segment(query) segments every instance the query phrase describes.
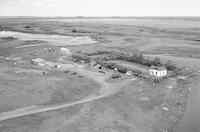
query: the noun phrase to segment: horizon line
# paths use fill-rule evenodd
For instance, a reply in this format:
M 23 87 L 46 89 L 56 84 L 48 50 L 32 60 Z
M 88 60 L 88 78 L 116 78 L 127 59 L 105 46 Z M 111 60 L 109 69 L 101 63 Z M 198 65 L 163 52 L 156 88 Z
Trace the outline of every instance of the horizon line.
M 153 16 L 0 16 L 0 18 L 6 17 L 9 18 L 7 17 L 12 18 L 20 18 L 18 17 L 25 18 L 32 18 L 30 17 L 39 18 L 200 18 L 200 16 L 155 16 L 151 15 Z

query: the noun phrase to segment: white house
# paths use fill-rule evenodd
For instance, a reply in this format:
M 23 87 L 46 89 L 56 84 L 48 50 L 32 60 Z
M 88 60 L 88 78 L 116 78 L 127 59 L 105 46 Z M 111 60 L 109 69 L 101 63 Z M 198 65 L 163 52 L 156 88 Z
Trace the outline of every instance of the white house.
M 151 66 L 149 70 L 149 73 L 150 75 L 160 77 L 168 75 L 167 74 L 167 69 L 163 66 L 159 67 L 155 66 Z

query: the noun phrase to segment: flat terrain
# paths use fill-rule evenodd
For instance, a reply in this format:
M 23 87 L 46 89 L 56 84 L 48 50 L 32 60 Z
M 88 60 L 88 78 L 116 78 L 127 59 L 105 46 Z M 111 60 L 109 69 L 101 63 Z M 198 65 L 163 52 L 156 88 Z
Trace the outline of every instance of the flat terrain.
M 200 114 L 199 90 L 200 50 L 200 18 L 0 18 L 0 132 L 88 132 L 189 132 L 199 132 Z M 98 51 L 117 51 L 127 53 L 143 52 L 145 57 L 152 59 L 158 56 L 163 63 L 170 60 L 177 65 L 193 71 L 193 75 L 186 77 L 173 77 L 166 79 L 159 84 L 153 85 L 148 80 L 138 79 L 133 82 L 132 77 L 122 75 L 121 78 L 114 79 L 109 77 L 115 72 L 104 68 L 105 75 L 85 64 L 76 63 L 72 61 L 71 55 L 63 54 L 60 50 L 61 47 L 68 48 L 72 54 L 78 51 L 90 53 Z M 70 67 L 58 68 L 45 66 L 41 66 L 31 61 L 37 57 L 49 62 L 70 65 Z M 145 71 L 149 68 L 138 65 L 117 60 L 116 63 Z
M 136 69 L 141 71 L 145 73 L 148 73 L 148 69 L 150 68 L 137 64 L 133 63 L 120 60 L 112 60 L 114 61 L 109 61 L 126 67 L 129 67 L 131 69 Z

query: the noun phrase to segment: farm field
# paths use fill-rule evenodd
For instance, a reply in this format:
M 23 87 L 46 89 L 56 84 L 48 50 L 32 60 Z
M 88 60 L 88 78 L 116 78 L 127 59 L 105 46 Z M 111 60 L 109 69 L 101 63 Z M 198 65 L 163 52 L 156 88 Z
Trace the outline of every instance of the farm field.
M 200 44 L 200 18 L 136 18 L 132 17 L 128 18 L 39 18 L 19 18 L 0 18 L 0 132 L 89 132 L 189 132 L 199 132 L 200 114 L 199 90 L 200 68 L 199 52 Z M 110 78 L 114 74 L 118 74 L 116 71 L 104 68 L 100 70 L 94 68 L 85 62 L 77 62 L 73 60 L 73 54 L 78 53 L 94 53 L 100 51 L 110 51 L 121 52 L 131 54 L 139 52 L 143 53 L 144 58 L 152 59 L 159 57 L 161 62 L 165 63 L 169 60 L 178 66 L 193 72 L 187 76 L 176 76 L 165 79 L 156 85 L 145 79 L 141 79 L 136 76 L 127 76 L 119 72 L 120 78 Z M 118 64 L 140 70 L 148 73 L 149 67 L 120 60 L 111 60 L 107 62 L 114 62 Z M 38 58 L 50 63 L 47 65 L 36 63 L 32 60 Z M 70 52 L 70 54 L 63 53 L 60 48 L 67 48 Z M 65 67 L 58 68 L 61 65 L 65 65 Z

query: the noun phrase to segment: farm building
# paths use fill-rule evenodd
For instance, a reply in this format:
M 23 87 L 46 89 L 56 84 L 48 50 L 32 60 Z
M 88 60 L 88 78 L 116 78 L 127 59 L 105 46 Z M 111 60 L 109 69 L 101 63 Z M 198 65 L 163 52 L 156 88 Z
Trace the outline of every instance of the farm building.
M 44 60 L 39 58 L 35 58 L 37 59 L 32 59 L 32 63 L 35 64 L 44 63 Z
M 116 68 L 114 68 L 114 71 L 118 71 L 118 69 Z
M 71 54 L 69 49 L 65 48 L 62 47 L 61 49 L 60 47 L 60 51 L 64 54 L 70 55 Z
M 160 67 L 155 66 L 151 66 L 149 70 L 149 73 L 150 75 L 160 77 L 168 75 L 167 74 L 167 70 L 164 66 Z
M 89 64 L 90 67 L 97 69 L 102 69 L 103 67 L 99 64 L 94 61 L 91 61 Z
M 80 59 L 80 63 L 83 64 L 86 62 L 82 60 L 81 61 Z
M 97 65 L 98 64 L 94 61 L 91 61 L 89 64 L 89 66 L 93 67 Z
M 103 67 L 99 64 L 97 64 L 94 68 L 98 69 L 102 69 Z
M 127 71 L 126 74 L 128 76 L 130 76 L 134 73 L 131 71 Z

